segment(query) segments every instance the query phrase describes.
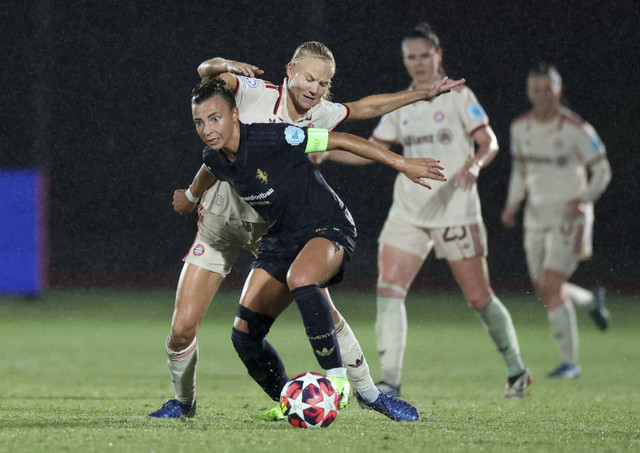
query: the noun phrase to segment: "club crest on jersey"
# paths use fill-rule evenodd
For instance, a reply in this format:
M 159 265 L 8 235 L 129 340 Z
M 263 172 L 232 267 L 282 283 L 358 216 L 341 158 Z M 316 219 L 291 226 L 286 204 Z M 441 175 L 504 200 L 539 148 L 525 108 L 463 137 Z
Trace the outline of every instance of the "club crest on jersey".
M 240 78 L 244 81 L 243 88 L 246 89 L 246 87 L 253 88 L 257 88 L 258 84 L 259 83 L 257 79 L 244 76 L 240 76 Z
M 258 168 L 256 172 L 256 179 L 257 179 L 264 184 L 267 184 L 268 182 L 268 173 Z
M 285 130 L 285 139 L 290 145 L 294 146 L 298 145 L 304 141 L 305 135 L 302 129 L 294 126 L 288 126 Z
M 193 254 L 196 256 L 201 256 L 205 251 L 205 247 L 201 244 L 197 244 L 193 250 Z
M 468 115 L 473 119 L 480 119 L 484 117 L 485 116 L 485 112 L 483 108 L 479 104 L 475 103 L 470 105 L 469 105 L 467 109 Z

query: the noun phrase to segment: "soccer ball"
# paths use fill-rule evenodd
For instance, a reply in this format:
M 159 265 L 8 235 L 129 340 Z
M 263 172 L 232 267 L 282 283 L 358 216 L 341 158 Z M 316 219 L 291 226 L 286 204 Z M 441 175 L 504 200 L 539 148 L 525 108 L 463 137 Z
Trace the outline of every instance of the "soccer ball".
M 280 402 L 283 413 L 293 427 L 309 429 L 327 427 L 336 419 L 339 407 L 339 394 L 332 382 L 328 378 L 321 374 L 313 372 L 305 372 L 297 375 L 287 382 L 281 393 Z

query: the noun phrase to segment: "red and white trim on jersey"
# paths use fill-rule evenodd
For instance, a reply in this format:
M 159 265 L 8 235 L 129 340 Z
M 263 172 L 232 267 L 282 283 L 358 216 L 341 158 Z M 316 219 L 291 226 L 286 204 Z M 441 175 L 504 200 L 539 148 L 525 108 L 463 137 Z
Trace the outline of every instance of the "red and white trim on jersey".
M 559 112 L 559 116 L 557 130 L 561 130 L 565 122 L 567 122 L 573 125 L 578 127 L 582 126 L 585 122 L 580 116 L 568 109 L 563 107 Z
M 274 106 L 273 113 L 276 116 L 282 99 L 283 93 L 283 89 L 284 85 L 278 86 L 274 86 L 264 85 L 269 88 L 274 88 L 278 90 L 279 91 L 279 95 Z
M 471 137 L 477 131 L 488 127 L 490 125 L 486 124 L 484 124 L 479 126 L 478 126 L 472 130 L 469 134 Z
M 340 125 L 344 122 L 345 122 L 348 117 L 349 119 L 350 113 L 350 109 L 348 106 L 348 105 L 340 103 L 346 108 L 347 113 L 343 120 L 342 120 L 338 123 L 331 129 L 329 130 L 333 131 L 334 130 Z
M 585 166 L 588 167 L 592 166 L 600 162 L 601 161 L 608 159 L 607 158 L 606 152 L 598 155 L 598 156 L 591 160 L 584 163 Z

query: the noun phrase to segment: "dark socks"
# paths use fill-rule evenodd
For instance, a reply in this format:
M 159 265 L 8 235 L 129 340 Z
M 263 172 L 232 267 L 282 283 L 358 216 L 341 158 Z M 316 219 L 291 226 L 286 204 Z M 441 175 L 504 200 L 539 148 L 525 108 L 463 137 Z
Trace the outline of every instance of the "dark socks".
M 332 313 L 328 302 L 321 291 L 318 285 L 310 285 L 297 288 L 291 292 L 300 311 L 307 335 L 319 365 L 325 370 L 342 367 L 342 360 L 336 334 Z

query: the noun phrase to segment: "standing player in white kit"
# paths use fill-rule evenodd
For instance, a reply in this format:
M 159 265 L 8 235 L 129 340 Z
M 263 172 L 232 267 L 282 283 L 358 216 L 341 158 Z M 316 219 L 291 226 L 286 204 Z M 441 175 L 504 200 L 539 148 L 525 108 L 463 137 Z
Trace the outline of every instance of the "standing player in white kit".
M 481 169 L 491 162 L 499 148 L 488 118 L 473 92 L 467 86 L 457 86 L 451 93 L 428 102 L 420 102 L 399 109 L 383 116 L 370 139 L 387 147 L 397 144 L 402 145 L 404 157 L 432 157 L 440 161 L 450 178 L 447 183 L 434 183 L 432 191 L 413 188 L 397 177 L 394 185 L 393 202 L 378 240 L 377 318 L 375 327 L 381 366 L 381 381 L 375 385 L 383 391 L 400 390 L 404 354 L 408 329 L 405 299 L 411 284 L 433 248 L 437 258 L 446 259 L 455 279 L 470 307 L 474 309 L 504 360 L 508 375 L 504 397 L 523 397 L 532 380 L 532 375 L 521 359 L 518 341 L 510 314 L 495 294 L 491 286 L 486 258 L 486 232 L 482 218 L 476 182 Z M 428 24 L 422 23 L 406 34 L 402 42 L 403 62 L 412 81 L 409 91 L 428 86 L 443 76 L 442 51 L 438 37 Z M 340 151 L 330 153 L 329 159 L 355 164 L 370 162 Z
M 538 296 L 545 306 L 550 324 L 560 350 L 560 365 L 549 373 L 549 377 L 577 378 L 582 369 L 578 363 L 578 332 L 574 304 L 591 307 L 590 315 L 600 330 L 606 330 L 610 316 L 604 305 L 604 288 L 596 288 L 590 291 L 568 282 L 581 260 L 590 258 L 592 252 L 593 204 L 605 190 L 611 178 L 611 172 L 604 145 L 591 125 L 561 104 L 562 78 L 554 66 L 542 62 L 530 71 L 527 82 L 527 94 L 533 109 L 511 123 L 511 138 L 512 168 L 507 201 L 501 218 L 505 226 L 512 227 L 516 225 L 516 216 L 522 201 L 527 197 L 524 214 L 524 244 L 529 274 Z
M 170 334 L 166 347 L 171 378 L 174 384 L 175 399 L 169 400 L 161 409 L 149 415 L 156 417 L 176 418 L 195 415 L 195 380 L 198 355 L 196 333 L 212 299 L 243 249 L 255 253 L 267 226 L 257 213 L 239 198 L 226 182 L 218 182 L 210 189 L 206 169 L 201 169 L 188 190 L 177 190 L 174 196 L 174 208 L 181 213 L 193 211 L 200 196 L 198 234 L 185 259 L 185 263 L 179 280 Z M 285 122 L 301 126 L 313 126 L 332 130 L 344 121 L 373 118 L 418 100 L 427 100 L 446 92 L 464 81 L 450 82 L 441 79 L 434 87 L 412 93 L 397 93 L 371 96 L 352 103 L 340 104 L 325 101 L 335 69 L 335 62 L 329 49 L 319 42 L 307 42 L 298 47 L 287 67 L 287 77 L 280 86 L 253 77 L 262 73 L 258 67 L 249 64 L 217 58 L 202 63 L 198 70 L 200 77 L 220 76 L 235 93 L 241 121 L 246 123 L 261 122 Z M 333 312 L 337 336 L 345 365 L 356 392 L 373 409 L 394 420 L 394 397 L 382 395 L 373 383 L 362 349 L 348 324 L 334 308 Z M 267 420 L 284 419 L 278 406 L 257 417 Z M 346 379 L 338 385 L 343 386 L 341 406 L 348 402 L 349 386 Z M 332 306 L 332 301 L 326 288 L 323 292 Z

